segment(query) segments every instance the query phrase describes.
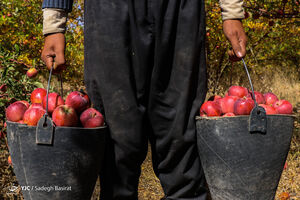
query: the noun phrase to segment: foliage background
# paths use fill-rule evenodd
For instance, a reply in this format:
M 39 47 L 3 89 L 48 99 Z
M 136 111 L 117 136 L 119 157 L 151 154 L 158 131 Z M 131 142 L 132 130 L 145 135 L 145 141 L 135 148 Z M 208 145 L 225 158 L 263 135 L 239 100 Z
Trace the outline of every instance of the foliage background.
M 299 81 L 300 73 L 299 66 L 300 52 L 299 48 L 300 44 L 299 40 L 300 36 L 299 19 L 299 0 L 268 1 L 262 0 L 247 0 L 244 6 L 249 17 L 243 21 L 248 38 L 247 54 L 246 61 L 249 67 L 254 80 L 255 88 L 259 88 L 262 91 L 272 91 L 282 93 L 276 82 L 282 82 L 281 79 L 287 80 L 290 85 L 295 85 L 295 88 L 289 88 L 290 93 L 286 94 L 281 94 L 282 99 L 288 97 L 294 104 L 298 102 L 297 95 L 293 95 L 299 88 Z M 34 66 L 41 71 L 37 80 L 43 83 L 45 77 L 47 73 L 40 58 L 41 50 L 43 45 L 41 0 L 18 0 L 14 1 L 6 0 L 1 0 L 0 5 L 0 55 L 6 54 L 7 59 L 12 58 L 22 65 L 25 71 L 28 67 Z M 226 52 L 230 46 L 222 32 L 222 22 L 219 5 L 217 0 L 206 0 L 207 20 L 207 59 L 209 78 L 209 93 L 224 93 L 227 88 L 232 84 L 236 84 L 248 86 L 247 80 L 244 72 L 241 63 L 230 63 Z M 83 8 L 84 4 L 83 0 L 76 1 L 72 12 L 69 16 L 68 26 L 68 30 L 66 34 L 67 41 L 66 56 L 68 64 L 68 68 L 64 75 L 64 82 L 67 82 L 72 88 L 76 89 L 83 86 Z
M 295 114 L 300 106 L 300 70 L 299 66 L 300 54 L 299 0 L 276 0 L 272 1 L 258 0 L 245 0 L 244 5 L 246 18 L 243 22 L 248 38 L 247 53 L 246 59 L 256 90 L 263 92 L 273 92 L 283 99 L 289 100 L 295 106 Z M 42 27 L 42 13 L 41 8 L 42 0 L 0 0 L 0 85 L 7 84 L 7 92 L 0 91 L 0 139 L 5 131 L 3 127 L 5 106 L 14 101 L 28 99 L 33 88 L 45 86 L 48 73 L 45 69 L 40 57 L 43 42 Z M 231 63 L 228 59 L 227 52 L 230 46 L 222 32 L 222 22 L 218 0 L 206 0 L 207 30 L 207 62 L 209 78 L 208 82 L 209 88 L 208 96 L 215 94 L 224 94 L 230 85 L 236 84 L 248 87 L 248 81 L 241 62 Z M 68 28 L 66 35 L 67 42 L 66 51 L 66 58 L 68 67 L 64 74 L 65 90 L 64 94 L 71 90 L 76 90 L 84 87 L 83 78 L 83 12 L 84 0 L 76 0 L 72 11 L 69 15 Z M 292 174 L 299 171 L 299 129 L 295 129 L 292 147 L 293 151 L 289 154 L 289 161 L 292 167 L 291 172 L 286 175 L 286 185 L 280 186 L 280 190 L 290 192 L 292 198 L 299 196 L 299 180 Z M 0 200 L 4 198 L 1 194 L 1 186 L 9 184 L 9 177 L 13 179 L 12 171 L 5 162 L 4 171 L 0 171 L 0 177 L 4 177 L 4 184 L 0 178 Z M 36 67 L 40 72 L 36 78 L 30 80 L 25 74 L 30 67 Z M 7 147 L 0 150 L 1 159 L 8 156 Z M 52 82 L 53 90 L 58 90 L 57 80 Z M 144 171 L 149 171 L 150 161 Z M 5 144 L 3 137 L 0 144 Z M 152 184 L 160 184 L 157 180 Z M 296 183 L 298 187 L 293 188 Z M 161 190 L 153 189 L 157 192 Z

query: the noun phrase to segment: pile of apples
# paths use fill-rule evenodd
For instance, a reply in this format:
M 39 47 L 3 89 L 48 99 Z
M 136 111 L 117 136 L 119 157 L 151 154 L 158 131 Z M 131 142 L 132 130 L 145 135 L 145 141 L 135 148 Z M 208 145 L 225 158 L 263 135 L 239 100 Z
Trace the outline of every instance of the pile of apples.
M 246 88 L 241 86 L 231 86 L 228 91 L 223 98 L 217 95 L 211 97 L 204 103 L 202 105 L 200 109 L 200 116 L 207 116 L 209 117 L 214 116 L 218 116 L 227 117 L 239 115 L 249 115 L 251 111 L 255 105 L 254 101 L 252 97 L 252 92 Z M 259 105 L 265 109 L 267 115 L 280 114 L 292 114 L 293 109 L 292 105 L 289 101 L 285 100 L 279 100 L 277 96 L 270 92 L 263 94 L 257 91 L 254 91 L 256 101 Z
M 91 105 L 88 95 L 82 92 L 74 91 L 67 96 L 65 101 L 59 94 L 55 93 L 48 93 L 48 115 L 51 116 L 53 121 L 56 126 L 79 127 L 89 128 L 100 127 L 104 125 L 104 118 L 102 114 L 95 109 L 90 107 Z M 31 99 L 31 105 L 26 101 L 18 101 L 11 104 L 7 107 L 6 112 L 6 117 L 8 121 L 16 122 L 29 125 L 30 126 L 36 126 L 38 122 L 43 116 L 46 112 L 47 95 L 47 91 L 42 88 L 36 88 L 31 94 L 30 101 Z

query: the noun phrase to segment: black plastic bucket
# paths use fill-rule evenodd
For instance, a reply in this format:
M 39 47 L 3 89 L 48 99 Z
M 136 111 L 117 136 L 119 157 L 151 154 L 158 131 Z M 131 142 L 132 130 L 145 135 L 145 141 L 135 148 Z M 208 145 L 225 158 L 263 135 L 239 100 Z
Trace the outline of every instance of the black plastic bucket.
M 253 85 L 244 59 L 241 59 L 248 77 L 252 92 L 252 97 L 255 103 L 254 107 L 249 116 L 219 117 L 196 117 L 197 137 L 197 146 L 205 176 L 208 184 L 212 199 L 215 200 L 273 200 L 275 196 L 276 191 L 289 149 L 294 127 L 294 116 L 290 115 L 267 115 L 263 107 L 258 106 L 255 97 Z
M 104 154 L 104 148 L 107 131 L 106 127 L 93 128 L 63 127 L 55 127 L 54 129 L 52 145 L 36 144 L 36 127 L 26 125 L 7 121 L 7 135 L 9 150 L 13 165 L 13 169 L 18 181 L 21 186 L 23 195 L 26 200 L 40 200 L 53 199 L 57 200 L 61 199 L 66 200 L 83 200 L 91 198 L 98 174 L 100 169 Z
M 88 200 L 91 198 L 104 156 L 105 145 L 105 141 L 108 130 L 106 126 L 94 128 L 66 127 L 55 126 L 48 114 L 48 97 L 54 62 L 49 75 L 47 90 L 46 114 L 39 120 L 37 126 L 28 126 L 24 124 L 16 123 L 7 121 L 7 137 L 9 150 L 11 157 L 14 172 L 21 187 L 21 190 L 25 200 Z M 61 93 L 63 97 L 62 78 L 61 81 Z
M 197 141 L 198 149 L 205 175 L 211 194 L 213 200 L 270 200 L 274 199 L 276 191 L 289 149 L 293 131 L 294 116 L 289 115 L 267 115 L 267 126 L 265 135 L 258 133 L 254 134 L 249 132 L 249 116 L 223 117 L 196 117 L 197 135 Z

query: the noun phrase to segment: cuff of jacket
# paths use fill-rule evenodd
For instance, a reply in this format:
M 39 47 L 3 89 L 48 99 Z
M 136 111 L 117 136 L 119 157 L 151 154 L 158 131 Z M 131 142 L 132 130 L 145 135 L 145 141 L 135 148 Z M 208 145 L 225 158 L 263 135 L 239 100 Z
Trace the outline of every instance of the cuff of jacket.
M 63 9 L 69 12 L 71 12 L 72 8 L 73 0 L 43 0 L 42 6 L 43 10 L 45 8 L 52 8 Z
M 49 8 L 45 8 L 44 10 L 43 8 L 43 34 L 45 35 L 53 33 L 63 33 L 66 31 L 67 13 L 68 12 L 62 9 Z
M 222 18 L 223 20 L 234 19 L 244 19 L 244 11 L 242 6 L 243 4 L 243 0 L 220 0 L 220 5 L 222 13 Z

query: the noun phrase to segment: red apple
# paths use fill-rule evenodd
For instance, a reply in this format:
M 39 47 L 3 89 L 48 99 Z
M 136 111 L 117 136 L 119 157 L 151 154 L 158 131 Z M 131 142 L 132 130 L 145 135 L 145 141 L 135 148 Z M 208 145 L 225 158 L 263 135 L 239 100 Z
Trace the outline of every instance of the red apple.
M 36 68 L 31 68 L 27 71 L 26 75 L 30 78 L 34 78 L 37 74 L 38 72 Z
M 44 109 L 38 108 L 31 108 L 29 109 L 25 112 L 23 120 L 24 120 L 24 123 L 30 126 L 36 126 L 38 122 L 43 116 L 46 112 Z
M 233 113 L 227 113 L 223 115 L 221 116 L 223 117 L 228 117 L 237 116 Z
M 74 127 L 78 125 L 78 119 L 77 114 L 75 109 L 67 105 L 63 105 L 59 106 L 53 111 L 52 116 L 53 122 L 54 122 L 56 126 L 61 126 Z
M 208 101 L 216 101 L 217 99 L 221 99 L 222 97 L 218 95 L 214 95 L 210 97 L 209 96 Z
M 264 104 L 265 102 L 265 100 L 263 94 L 257 91 L 254 91 L 255 95 L 255 98 L 258 104 Z
M 20 102 L 23 103 L 28 109 L 30 105 L 27 101 L 24 100 L 20 100 L 22 101 L 18 101 L 16 102 Z
M 23 121 L 25 120 L 21 120 L 16 123 L 27 124 Z
M 242 98 L 244 99 L 239 99 L 235 102 L 234 107 L 234 114 L 237 115 L 249 115 L 254 106 L 254 101 L 251 99 L 246 99 Z
M 287 169 L 288 165 L 287 162 L 285 162 L 284 167 L 284 169 Z
M 257 91 L 254 91 L 256 102 L 259 104 L 265 104 L 265 100 L 263 94 Z M 249 91 L 248 96 L 246 96 L 252 98 L 252 91 Z
M 102 114 L 100 112 L 93 108 L 87 108 L 80 116 L 80 120 L 84 128 L 90 128 L 99 127 L 103 126 L 104 122 L 104 118 Z
M 279 115 L 280 114 L 292 114 L 293 110 L 292 104 L 289 101 L 285 100 L 280 100 L 276 101 L 273 105 L 273 106 Z
M 248 94 L 248 89 L 244 87 L 240 86 L 231 86 L 228 91 L 228 95 L 231 96 L 236 96 L 240 98 L 246 97 Z
M 279 194 L 279 198 L 277 199 L 282 200 L 290 200 L 290 194 L 287 192 L 283 192 Z
M 6 116 L 7 120 L 14 122 L 17 122 L 23 119 L 23 116 L 25 112 L 27 109 L 26 105 L 24 103 L 18 102 L 16 102 L 8 106 L 8 108 L 6 110 Z
M 65 104 L 70 106 L 74 108 L 79 115 L 80 113 L 90 107 L 90 101 L 88 95 L 77 91 L 73 91 L 75 92 L 72 92 L 67 96 Z
M 270 115 L 277 114 L 277 112 L 275 108 L 269 105 L 263 104 L 259 104 L 259 106 L 263 107 L 265 110 L 267 115 Z
M 220 116 L 221 114 L 221 110 L 220 106 L 215 102 L 213 101 L 208 101 L 204 103 L 203 104 L 200 109 L 200 116 Z
M 62 97 L 56 93 L 49 93 L 48 96 L 48 113 L 51 114 L 55 109 L 56 108 L 61 105 L 64 105 L 64 101 Z M 46 109 L 47 100 L 47 96 L 44 96 L 42 103 L 43 104 L 43 108 Z
M 43 98 L 46 96 L 47 92 L 45 89 L 41 88 L 39 88 L 35 89 L 31 94 L 31 98 L 30 96 L 31 103 L 42 103 Z
M 10 154 L 8 157 L 8 164 L 11 165 L 12 165 L 12 162 Z
M 251 105 L 253 109 L 255 107 L 255 103 L 253 99 L 251 98 L 246 98 L 247 102 L 248 100 L 248 103 L 252 104 Z
M 233 113 L 234 111 L 234 103 L 240 98 L 236 96 L 225 96 L 224 98 L 218 99 L 216 101 L 219 105 L 221 109 L 221 111 L 223 114 L 228 113 Z
M 268 105 L 273 105 L 277 100 L 278 102 L 278 99 L 276 95 L 270 92 L 264 94 L 265 104 Z
M 37 108 L 44 109 L 42 104 L 40 103 L 34 103 L 30 105 L 29 108 Z

